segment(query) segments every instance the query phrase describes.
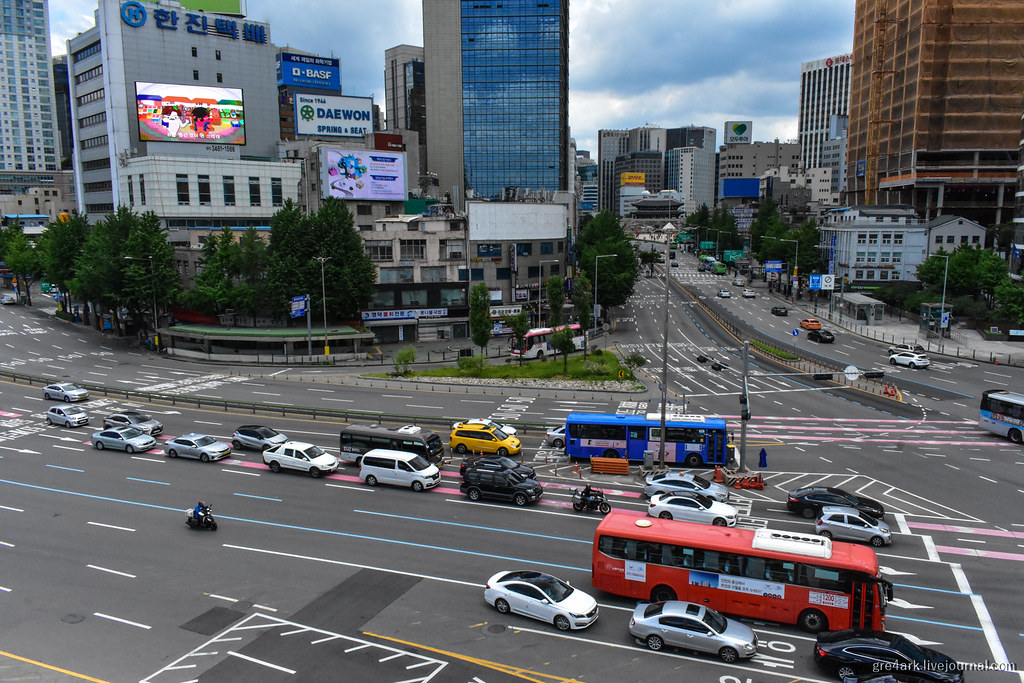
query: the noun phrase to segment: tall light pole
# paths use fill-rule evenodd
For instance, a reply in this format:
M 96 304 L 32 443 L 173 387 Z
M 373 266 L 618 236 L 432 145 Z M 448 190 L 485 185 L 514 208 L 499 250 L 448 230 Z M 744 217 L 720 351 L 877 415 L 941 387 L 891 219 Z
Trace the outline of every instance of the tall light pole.
M 538 319 L 537 324 L 540 328 L 542 316 L 542 303 L 543 281 L 543 264 L 548 263 L 560 263 L 560 259 L 539 260 L 538 273 L 538 300 L 537 309 Z
M 764 236 L 763 239 L 771 239 L 779 241 L 795 243 L 795 252 L 792 275 L 798 281 L 798 252 L 799 244 L 798 240 L 787 239 L 770 236 Z M 797 290 L 797 285 L 794 284 L 792 296 L 795 305 Z
M 148 261 L 151 273 L 153 292 L 153 320 L 154 342 L 155 350 L 159 350 L 158 323 L 155 268 L 152 254 L 144 258 L 140 257 L 125 256 L 124 259 L 127 260 Z
M 330 355 L 326 312 L 325 276 L 324 271 L 324 265 L 326 261 L 331 260 L 331 257 L 318 256 L 320 257 L 313 257 L 313 260 L 318 261 L 321 267 L 322 293 L 323 316 L 324 332 L 324 343 L 325 341 L 324 353 L 325 357 Z
M 664 288 L 663 315 L 663 336 L 662 359 L 661 390 L 660 428 L 659 451 L 659 468 L 664 468 L 665 462 L 666 422 L 667 400 L 667 381 L 668 377 L 667 368 L 668 361 L 669 307 L 669 276 L 670 270 L 668 260 L 666 259 L 664 270 L 665 283 Z M 684 398 L 684 413 L 685 411 L 685 396 Z M 666 257 L 668 250 L 666 245 Z
M 598 290 L 597 286 L 598 264 L 600 258 L 611 257 L 616 256 L 616 254 L 604 254 L 595 256 L 594 281 L 593 287 L 594 289 L 594 308 L 593 312 L 594 328 L 595 335 L 596 334 L 597 324 L 597 296 Z
M 719 261 L 719 237 L 722 230 L 713 230 L 716 234 L 715 247 L 715 259 Z M 708 231 L 711 232 L 711 230 Z
M 935 256 L 941 257 L 945 259 L 945 266 L 944 273 L 942 294 L 939 325 L 939 353 L 943 353 L 944 339 L 943 323 L 945 319 L 945 299 L 948 271 L 948 267 L 950 256 L 951 255 L 933 254 Z

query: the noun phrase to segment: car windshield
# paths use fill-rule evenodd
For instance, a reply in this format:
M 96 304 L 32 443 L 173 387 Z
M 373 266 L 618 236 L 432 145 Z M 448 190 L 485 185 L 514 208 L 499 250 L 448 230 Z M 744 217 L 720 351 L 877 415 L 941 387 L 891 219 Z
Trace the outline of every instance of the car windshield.
M 255 430 L 257 435 L 263 438 L 270 438 L 279 435 L 277 431 L 271 428 L 267 427 L 260 427 Z
M 509 480 L 512 484 L 516 484 L 521 483 L 526 481 L 526 478 L 514 470 L 510 470 L 506 473 L 509 478 Z
M 407 462 L 413 470 L 418 471 L 422 471 L 426 469 L 431 466 L 429 462 L 422 456 L 418 456 Z
M 210 445 L 215 443 L 215 439 L 209 436 L 202 436 L 204 437 L 197 438 L 195 442 L 197 446 L 201 447 Z
M 315 445 L 311 445 L 303 451 L 310 459 L 312 459 L 327 454 L 321 447 Z
M 86 412 L 82 408 L 75 406 L 73 407 L 67 407 L 63 409 L 65 413 L 69 415 L 76 414 L 80 414 Z
M 137 429 L 133 428 L 126 428 L 119 432 L 123 438 L 127 439 L 131 439 L 139 437 L 144 436 L 143 432 Z
M 926 654 L 916 645 L 907 639 L 901 636 L 897 636 L 893 640 L 891 644 L 894 649 L 914 661 L 922 663 L 928 660 Z
M 561 602 L 574 592 L 574 588 L 563 581 L 555 577 L 542 574 L 530 581 L 539 588 L 552 602 L 557 603 Z
M 507 440 L 508 436 L 505 432 L 498 428 L 495 428 L 492 433 L 495 438 L 499 441 Z
M 706 489 L 710 488 L 711 483 L 707 480 L 695 474 L 692 478 L 692 482 L 697 486 L 695 487 L 702 489 Z
M 124 412 L 123 415 L 131 421 L 135 422 L 139 422 L 149 420 L 149 416 L 143 414 L 138 412 Z
M 727 627 L 727 619 L 715 610 L 709 608 L 706 609 L 703 621 L 710 628 L 717 633 L 723 633 Z
M 701 506 L 705 508 L 709 508 L 712 506 L 713 502 L 711 498 L 703 494 L 695 493 L 688 497 L 690 497 L 696 500 Z
M 65 391 L 74 391 L 81 390 L 81 387 L 74 384 L 63 384 L 58 386 Z

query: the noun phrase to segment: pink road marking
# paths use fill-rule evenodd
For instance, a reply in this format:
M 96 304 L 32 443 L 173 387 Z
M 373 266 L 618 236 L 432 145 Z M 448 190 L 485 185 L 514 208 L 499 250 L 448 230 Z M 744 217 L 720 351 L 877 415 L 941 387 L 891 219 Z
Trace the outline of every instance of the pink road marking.
M 944 546 L 935 546 L 936 551 L 942 553 L 999 559 L 1018 561 L 1024 561 L 1024 554 L 982 550 L 971 548 L 964 548 Z
M 872 439 L 852 437 L 827 437 L 823 436 L 770 434 L 758 432 L 748 435 L 749 439 L 752 435 L 756 438 L 770 438 L 785 441 L 809 441 L 832 442 L 861 443 L 896 443 L 926 445 L 967 445 L 982 446 L 1005 447 L 1008 442 L 968 441 L 951 441 L 904 439 Z
M 5 417 L 19 417 L 23 416 L 21 414 L 8 412 L 0 411 L 0 416 Z
M 899 430 L 892 428 L 879 428 L 875 429 L 863 427 L 821 426 L 808 426 L 804 427 L 787 425 L 786 429 L 792 431 L 821 431 L 826 430 L 840 432 L 890 433 L 899 433 L 910 430 Z M 963 434 L 965 430 L 939 430 L 927 429 L 918 433 L 933 434 Z M 975 432 L 980 436 L 987 435 L 989 432 L 979 429 Z M 767 426 L 762 426 L 761 429 L 770 428 Z
M 908 522 L 908 527 L 913 528 L 931 530 L 946 531 L 956 533 L 963 533 L 1004 537 L 1018 539 L 1024 539 L 1024 532 L 1018 532 L 994 529 L 973 528 L 955 525 L 951 525 L 921 522 Z

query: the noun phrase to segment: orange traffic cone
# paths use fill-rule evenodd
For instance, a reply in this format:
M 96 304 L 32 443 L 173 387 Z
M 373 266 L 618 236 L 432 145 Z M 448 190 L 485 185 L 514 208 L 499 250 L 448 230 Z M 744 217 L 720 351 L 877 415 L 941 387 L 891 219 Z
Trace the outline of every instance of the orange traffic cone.
M 580 469 L 578 464 L 577 463 L 574 467 L 574 473 L 578 475 L 579 479 L 581 476 Z
M 722 474 L 720 466 L 716 465 L 713 478 L 713 481 L 717 483 L 724 483 L 724 477 Z
M 733 488 L 737 489 L 741 489 L 745 487 L 744 485 L 746 478 L 744 477 L 740 477 L 735 480 L 733 484 Z

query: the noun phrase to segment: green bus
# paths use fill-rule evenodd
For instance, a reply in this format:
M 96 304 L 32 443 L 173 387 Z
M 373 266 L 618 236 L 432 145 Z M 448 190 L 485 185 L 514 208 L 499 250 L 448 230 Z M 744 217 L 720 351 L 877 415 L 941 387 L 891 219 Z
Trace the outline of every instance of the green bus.
M 708 265 L 708 269 L 715 274 L 727 274 L 727 265 L 721 262 L 715 261 Z

